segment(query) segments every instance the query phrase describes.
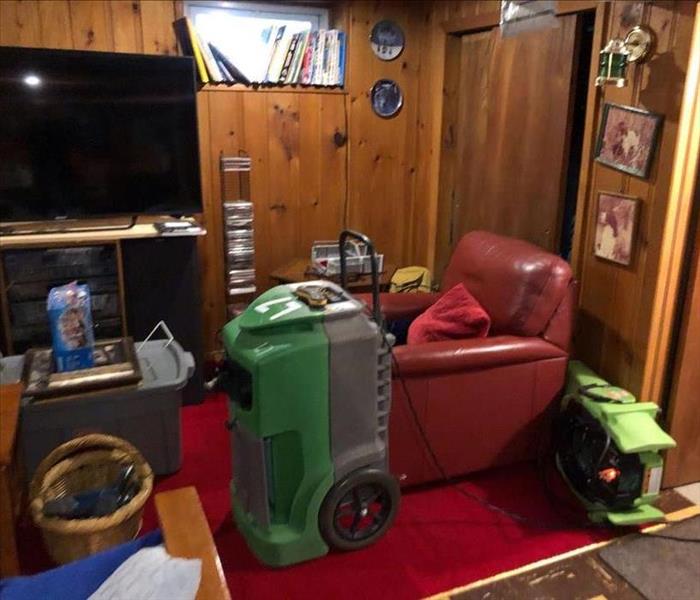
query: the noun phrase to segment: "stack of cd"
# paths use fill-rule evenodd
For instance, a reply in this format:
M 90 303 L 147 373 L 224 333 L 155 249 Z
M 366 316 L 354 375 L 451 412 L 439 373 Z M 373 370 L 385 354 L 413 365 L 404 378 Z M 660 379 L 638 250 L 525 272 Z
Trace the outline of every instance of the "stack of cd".
M 229 298 L 229 312 L 235 310 L 233 296 L 255 293 L 254 246 L 253 215 L 253 206 L 251 202 L 245 201 L 230 201 L 223 204 L 224 212 L 224 224 L 227 294 Z

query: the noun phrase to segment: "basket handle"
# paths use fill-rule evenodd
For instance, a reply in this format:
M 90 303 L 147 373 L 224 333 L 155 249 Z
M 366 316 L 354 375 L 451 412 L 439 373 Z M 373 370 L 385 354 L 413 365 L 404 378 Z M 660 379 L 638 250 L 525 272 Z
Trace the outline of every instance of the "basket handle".
M 44 477 L 51 468 L 60 461 L 72 455 L 77 454 L 88 449 L 97 449 L 102 448 L 110 450 L 115 449 L 124 451 L 129 454 L 134 454 L 138 456 L 142 456 L 140 452 L 130 443 L 118 437 L 105 434 L 88 434 L 70 440 L 60 445 L 50 452 L 40 463 L 36 469 L 30 485 L 30 498 L 35 498 L 38 494 Z

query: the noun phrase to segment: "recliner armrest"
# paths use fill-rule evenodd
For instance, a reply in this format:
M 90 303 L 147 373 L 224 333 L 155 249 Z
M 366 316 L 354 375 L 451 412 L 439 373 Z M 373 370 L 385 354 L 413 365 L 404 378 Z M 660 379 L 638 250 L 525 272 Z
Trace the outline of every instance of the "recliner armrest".
M 402 377 L 443 374 L 558 358 L 564 358 L 568 356 L 566 351 L 538 337 L 503 336 L 443 341 L 412 345 L 398 346 L 393 350 Z
M 439 293 L 380 293 L 381 311 L 387 321 L 394 321 L 404 319 L 413 319 L 422 313 L 439 299 L 443 295 Z M 352 294 L 355 298 L 366 303 L 370 310 L 372 309 L 372 298 L 371 294 L 364 293 L 360 294 Z

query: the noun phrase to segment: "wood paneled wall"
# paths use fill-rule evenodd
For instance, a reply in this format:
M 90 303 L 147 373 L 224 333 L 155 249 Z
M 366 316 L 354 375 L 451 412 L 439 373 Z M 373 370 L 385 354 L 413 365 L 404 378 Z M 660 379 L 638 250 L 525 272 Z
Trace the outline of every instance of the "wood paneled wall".
M 403 264 L 414 261 L 412 230 L 417 201 L 416 174 L 421 155 L 418 139 L 418 104 L 421 52 L 426 20 L 429 16 L 429 7 L 421 3 L 403 3 L 387 1 L 347 2 L 348 18 L 348 59 L 349 77 L 346 88 L 348 93 L 348 147 L 349 172 L 348 225 L 369 235 L 380 250 L 394 263 Z M 406 48 L 395 61 L 382 61 L 375 57 L 368 41 L 372 26 L 379 20 L 388 18 L 396 21 L 405 32 Z M 395 80 L 401 88 L 404 99 L 403 108 L 394 119 L 382 119 L 373 113 L 369 98 L 370 89 L 376 80 L 386 78 Z M 418 219 L 423 217 L 418 210 Z
M 176 54 L 177 50 L 172 25 L 176 12 L 176 3 L 168 0 L 157 1 L 145 0 L 1 0 L 0 5 L 0 45 L 96 50 L 156 54 Z
M 608 5 L 603 38 L 620 37 L 636 24 L 647 24 L 657 36 L 656 52 L 648 62 L 630 69 L 628 87 L 620 89 L 608 86 L 600 92 L 594 108 L 596 112 L 595 127 L 587 135 L 596 136 L 602 102 L 612 102 L 639 107 L 664 115 L 665 119 L 651 174 L 646 180 L 624 174 L 589 160 L 588 178 L 582 184 L 577 215 L 578 247 L 574 249 L 575 257 L 574 266 L 581 285 L 576 346 L 579 357 L 607 378 L 639 395 L 645 370 L 653 303 L 676 141 L 679 115 L 692 32 L 696 2 L 636 2 L 620 1 Z M 593 251 L 598 191 L 620 192 L 641 198 L 640 217 L 632 262 L 628 268 L 595 257 Z
M 209 233 L 203 241 L 203 280 L 207 342 L 214 345 L 214 334 L 225 322 L 225 304 L 221 182 L 219 167 L 219 156 L 251 156 L 250 194 L 255 210 L 256 274 L 258 290 L 264 290 L 270 285 L 269 274 L 295 257 L 309 255 L 312 241 L 320 239 L 335 239 L 344 222 L 347 185 L 347 147 L 345 143 L 345 95 L 341 93 L 278 91 L 256 92 L 224 89 L 199 93 L 200 133 L 204 187 L 204 223 Z

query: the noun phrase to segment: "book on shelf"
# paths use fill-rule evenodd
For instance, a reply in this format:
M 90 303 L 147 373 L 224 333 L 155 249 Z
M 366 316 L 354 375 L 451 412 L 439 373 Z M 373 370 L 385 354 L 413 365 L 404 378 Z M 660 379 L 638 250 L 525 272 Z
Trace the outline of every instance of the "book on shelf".
M 291 36 L 286 34 L 286 26 L 280 26 L 277 30 L 270 60 L 265 78 L 265 82 L 274 83 L 278 83 L 280 75 L 291 39 Z
M 251 82 L 248 77 L 229 60 L 217 47 L 210 43 L 209 44 L 210 49 L 214 57 L 222 68 L 230 75 L 232 81 L 242 83 L 249 86 Z
M 292 65 L 301 34 L 300 33 L 296 33 L 291 36 L 288 48 L 278 80 L 279 83 L 286 83 L 292 67 Z
M 196 41 L 201 52 L 206 68 L 208 72 L 210 81 L 215 82 L 220 82 L 225 81 L 224 77 L 209 47 L 208 43 L 206 43 L 201 35 L 195 30 Z
M 226 53 L 225 49 L 208 41 L 201 31 L 197 31 L 189 17 L 183 17 L 172 22 L 182 54 L 193 57 L 198 77 L 202 83 L 231 83 L 238 82 L 248 85 L 256 83 L 326 86 L 343 86 L 345 79 L 347 52 L 347 38 L 345 33 L 336 29 L 308 31 L 292 33 L 286 25 L 272 26 L 262 32 L 260 50 L 254 65 L 247 64 L 246 71 L 258 71 L 248 76 L 236 66 L 236 57 Z
M 195 62 L 197 74 L 201 83 L 205 84 L 211 82 L 238 82 L 249 84 L 249 79 L 220 51 L 214 46 L 206 41 L 201 34 L 197 31 L 189 18 L 183 17 L 173 22 L 173 26 L 180 49 L 183 55 L 193 57 Z
M 301 73 L 299 81 L 301 83 L 307 85 L 311 83 L 313 74 L 313 63 L 315 50 L 318 38 L 318 31 L 313 31 L 308 33 L 308 40 L 304 55 L 302 62 Z
M 196 36 L 194 28 L 188 17 L 183 17 L 174 21 L 173 25 L 180 48 L 183 54 L 194 58 L 197 73 L 201 82 L 207 84 L 210 80 L 209 75 L 200 50 L 196 40 Z

